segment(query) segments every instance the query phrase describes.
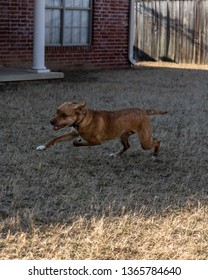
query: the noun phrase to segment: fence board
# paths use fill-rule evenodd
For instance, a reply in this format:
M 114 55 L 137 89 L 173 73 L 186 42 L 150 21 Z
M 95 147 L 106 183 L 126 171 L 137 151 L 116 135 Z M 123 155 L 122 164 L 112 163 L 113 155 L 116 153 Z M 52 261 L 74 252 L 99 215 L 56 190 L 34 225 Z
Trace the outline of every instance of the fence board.
M 134 45 L 135 55 L 135 59 L 140 60 L 173 61 L 179 63 L 187 63 L 208 64 L 208 0 L 135 0 L 135 40 Z

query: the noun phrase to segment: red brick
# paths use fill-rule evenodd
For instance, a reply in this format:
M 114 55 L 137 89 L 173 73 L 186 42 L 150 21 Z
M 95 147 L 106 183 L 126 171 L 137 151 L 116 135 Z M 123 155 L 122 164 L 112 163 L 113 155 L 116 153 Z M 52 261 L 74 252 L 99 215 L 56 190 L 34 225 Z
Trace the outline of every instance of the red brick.
M 128 60 L 128 29 L 129 7 L 129 0 L 97 0 L 93 2 L 93 7 L 92 46 L 56 46 L 52 47 L 46 46 L 45 50 L 46 66 L 52 69 L 67 67 L 86 67 L 84 66 L 104 68 L 111 67 L 126 67 L 129 65 Z M 2 0 L 0 3 L 0 12 L 1 16 L 0 27 L 0 34 L 1 38 L 0 45 L 0 53 L 1 63 L 14 66 L 23 65 L 31 67 L 32 61 L 33 29 L 33 10 L 34 0 Z

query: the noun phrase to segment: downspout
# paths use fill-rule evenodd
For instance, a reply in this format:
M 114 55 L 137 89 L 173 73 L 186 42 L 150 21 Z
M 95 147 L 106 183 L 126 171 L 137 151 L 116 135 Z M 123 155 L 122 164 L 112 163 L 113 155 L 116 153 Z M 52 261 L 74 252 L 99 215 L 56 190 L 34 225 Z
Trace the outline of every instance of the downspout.
M 134 48 L 134 0 L 130 0 L 130 4 L 129 21 L 129 36 L 128 53 L 128 58 L 131 64 L 134 65 L 135 65 L 136 61 L 133 56 L 134 54 L 134 50 L 133 52 Z

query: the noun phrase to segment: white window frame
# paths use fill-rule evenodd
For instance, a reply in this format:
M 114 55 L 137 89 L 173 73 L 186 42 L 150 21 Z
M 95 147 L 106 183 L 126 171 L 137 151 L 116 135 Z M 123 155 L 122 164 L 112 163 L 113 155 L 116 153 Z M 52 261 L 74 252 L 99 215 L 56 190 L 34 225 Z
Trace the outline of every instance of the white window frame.
M 47 13 L 47 10 L 60 10 L 60 18 L 61 16 L 60 23 L 60 42 L 58 43 L 47 43 L 46 41 L 46 46 L 87 46 L 91 45 L 92 41 L 92 4 L 93 0 L 89 0 L 90 2 L 90 7 L 87 8 L 83 7 L 73 6 L 75 7 L 67 7 L 65 2 L 67 2 L 65 0 L 61 0 L 61 5 L 54 5 L 56 6 L 51 5 L 51 6 L 46 3 L 46 7 L 45 8 Z M 79 42 L 73 43 L 69 43 L 65 41 L 65 31 L 66 33 L 65 21 L 66 13 L 67 11 L 71 11 L 73 15 L 76 11 L 82 12 L 83 10 L 84 12 L 89 11 L 88 28 L 87 42 L 83 43 L 82 44 L 81 37 L 81 31 L 80 34 Z M 80 21 L 80 26 L 76 28 L 82 28 L 81 23 Z M 76 0 L 73 0 L 74 3 L 76 3 Z M 45 28 L 50 27 L 46 25 Z M 71 28 L 75 28 L 75 27 L 72 26 Z M 82 0 L 83 2 L 86 0 Z

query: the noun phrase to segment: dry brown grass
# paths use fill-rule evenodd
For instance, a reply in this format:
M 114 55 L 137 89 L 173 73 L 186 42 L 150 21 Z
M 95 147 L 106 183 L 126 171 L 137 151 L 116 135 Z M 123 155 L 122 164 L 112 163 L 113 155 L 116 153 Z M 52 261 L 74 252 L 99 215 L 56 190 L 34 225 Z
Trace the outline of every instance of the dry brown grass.
M 0 259 L 208 259 L 208 231 L 207 148 L 208 127 L 207 122 L 207 91 L 208 83 L 206 71 L 144 68 L 117 71 L 101 72 L 68 72 L 64 81 L 25 83 L 1 86 L 1 123 L 1 139 L 0 148 L 1 156 L 0 169 L 1 173 L 0 186 L 0 214 L 1 222 Z M 169 115 L 152 118 L 156 138 L 162 141 L 160 161 L 152 161 L 148 152 L 140 150 L 136 136 L 131 138 L 132 147 L 122 156 L 115 159 L 108 158 L 107 154 L 117 149 L 119 144 L 115 141 L 106 143 L 98 147 L 82 148 L 76 149 L 70 142 L 58 145 L 42 153 L 35 152 L 35 147 L 57 134 L 52 131 L 48 121 L 52 116 L 57 105 L 67 100 L 81 101 L 86 96 L 91 107 L 108 109 L 135 106 L 143 108 L 151 108 L 155 107 L 169 110 Z
M 145 219 L 143 215 L 125 214 L 119 217 L 106 217 L 86 219 L 82 217 L 79 218 L 70 225 L 64 224 L 49 225 L 42 227 L 33 226 L 31 232 L 17 231 L 16 235 L 9 232 L 1 244 L 2 251 L 1 255 L 6 256 L 10 259 L 111 259 L 194 259 L 207 259 L 208 245 L 208 228 L 207 223 L 208 215 L 208 211 L 207 207 L 199 207 L 195 209 L 186 209 L 182 211 L 165 216 L 159 216 L 155 215 Z M 11 219 L 10 223 L 17 227 L 18 217 L 15 221 Z

